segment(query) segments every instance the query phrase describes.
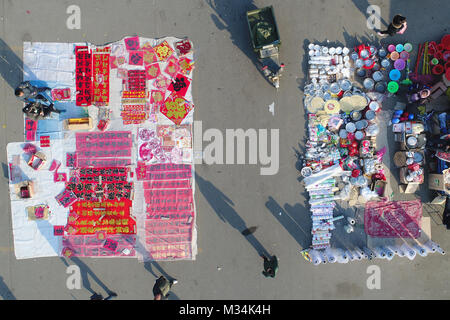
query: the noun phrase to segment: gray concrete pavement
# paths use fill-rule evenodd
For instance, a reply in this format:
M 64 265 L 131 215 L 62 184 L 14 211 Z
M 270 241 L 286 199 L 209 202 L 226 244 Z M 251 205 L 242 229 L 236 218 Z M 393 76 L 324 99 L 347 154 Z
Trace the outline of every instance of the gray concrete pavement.
M 152 288 L 156 276 L 163 272 L 178 279 L 172 298 L 194 299 L 449 299 L 449 256 L 433 255 L 412 261 L 396 258 L 390 262 L 378 260 L 314 267 L 302 259 L 298 252 L 307 242 L 309 214 L 303 189 L 298 181 L 295 149 L 299 150 L 306 133 L 300 86 L 305 76 L 305 41 L 335 41 L 351 47 L 359 39 L 370 39 L 373 32 L 367 28 L 365 10 L 369 3 L 380 6 L 383 19 L 387 21 L 397 12 L 402 12 L 408 19 L 408 30 L 398 41 L 407 39 L 415 45 L 426 40 L 437 40 L 448 31 L 448 0 L 435 0 L 431 6 L 417 0 L 338 1 L 296 0 L 271 1 L 267 0 L 97 0 L 49 1 L 0 0 L 0 56 L 7 56 L 8 61 L 0 60 L 0 146 L 1 162 L 6 163 L 6 143 L 23 140 L 22 114 L 11 89 L 17 84 L 16 69 L 22 60 L 22 41 L 61 42 L 87 41 L 100 44 L 120 39 L 127 35 L 137 34 L 145 37 L 188 36 L 197 48 L 193 93 L 196 105 L 195 118 L 202 121 L 203 129 L 216 128 L 224 132 L 226 128 L 280 129 L 280 169 L 276 176 L 261 176 L 257 165 L 197 165 L 196 199 L 199 252 L 195 261 L 189 261 L 143 264 L 134 259 L 83 259 L 80 264 L 88 279 L 83 285 L 103 294 L 106 287 L 118 293 L 120 299 L 153 299 Z M 68 262 L 56 257 L 16 261 L 14 256 L 6 175 L 0 178 L 0 258 L 0 294 L 3 298 L 32 299 L 89 299 L 89 289 L 67 290 L 66 285 Z M 281 56 L 287 67 L 277 92 L 261 76 L 255 68 L 244 13 L 247 9 L 274 4 L 282 41 Z M 280 258 L 280 268 L 276 279 L 266 279 L 261 275 L 262 263 L 257 250 L 261 246 Z M 81 30 L 66 29 L 66 9 L 71 3 L 81 7 Z M 367 267 L 373 263 L 381 267 L 381 290 L 370 290 L 366 288 Z M 432 236 L 445 250 L 450 251 L 450 234 L 442 227 L 433 222 Z M 243 237 L 238 228 L 243 225 L 259 227 L 250 239 Z M 268 111 L 268 106 L 275 101 L 275 116 Z

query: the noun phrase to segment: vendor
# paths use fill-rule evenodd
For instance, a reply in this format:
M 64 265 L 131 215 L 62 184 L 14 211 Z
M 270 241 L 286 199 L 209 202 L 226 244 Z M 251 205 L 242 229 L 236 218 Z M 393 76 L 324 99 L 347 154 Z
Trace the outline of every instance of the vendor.
M 53 102 L 49 105 L 42 104 L 41 102 L 35 101 L 36 102 L 31 102 L 26 105 L 22 110 L 28 118 L 29 118 L 36 121 L 44 119 L 49 116 L 51 112 L 60 113 L 61 113 L 61 111 L 54 108 Z
M 440 137 L 433 137 L 427 141 L 427 148 L 432 150 L 435 151 L 442 151 L 446 152 L 450 151 L 450 138 L 447 138 L 443 139 Z
M 25 81 L 21 83 L 20 83 L 16 89 L 15 90 L 15 94 L 18 99 L 26 103 L 32 102 L 37 100 L 46 103 L 50 104 L 51 103 L 48 98 L 47 98 L 43 95 L 47 90 L 51 90 L 51 88 L 47 87 L 39 87 L 33 86 L 29 81 Z

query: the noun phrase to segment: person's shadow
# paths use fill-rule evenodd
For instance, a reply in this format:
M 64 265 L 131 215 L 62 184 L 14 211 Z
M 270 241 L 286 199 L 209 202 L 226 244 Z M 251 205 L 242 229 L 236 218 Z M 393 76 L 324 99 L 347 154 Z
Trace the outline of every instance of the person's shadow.
M 13 293 L 11 291 L 8 287 L 4 281 L 3 277 L 0 276 L 0 295 L 3 299 L 4 300 L 17 300 Z
M 235 204 L 210 182 L 204 179 L 197 174 L 196 173 L 195 178 L 200 191 L 219 218 L 224 222 L 230 224 L 235 229 L 240 232 L 253 247 L 259 255 L 271 256 L 259 241 L 255 237 L 252 230 L 255 230 L 255 227 L 248 228 L 244 220 L 237 213 L 232 206 Z
M 24 66 L 23 62 L 11 49 L 1 38 L 0 40 L 0 74 L 12 89 L 15 89 L 23 80 L 23 76 L 25 72 L 30 79 L 35 79 L 36 77 L 31 71 L 28 67 Z
M 369 13 L 367 13 L 367 10 L 370 5 L 369 1 L 365 0 L 352 0 L 352 1 L 354 4 L 367 20 L 368 16 L 369 18 Z M 388 24 L 381 16 L 377 16 L 377 17 L 383 24 L 387 26 Z M 376 31 L 378 31 L 377 29 Z
M 109 295 L 114 292 L 108 288 L 96 275 L 82 260 L 77 257 L 72 256 L 70 259 L 73 263 L 79 267 L 82 277 L 83 287 L 91 293 L 92 295 L 97 293 L 91 287 L 91 285 L 88 276 L 89 276 Z M 61 257 L 60 256 L 61 261 L 68 267 L 69 265 L 65 258 Z

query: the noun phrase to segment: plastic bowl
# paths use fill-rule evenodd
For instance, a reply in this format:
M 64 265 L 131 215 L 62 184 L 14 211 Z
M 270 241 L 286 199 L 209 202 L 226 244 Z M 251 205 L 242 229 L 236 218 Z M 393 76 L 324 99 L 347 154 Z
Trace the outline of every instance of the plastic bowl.
M 410 56 L 410 54 L 406 51 L 404 51 L 400 53 L 400 58 L 404 60 L 408 60 Z
M 396 46 L 392 44 L 388 46 L 388 51 L 392 53 L 393 52 L 396 50 Z
M 403 44 L 398 44 L 396 47 L 396 51 L 399 53 L 403 51 L 404 49 L 404 48 Z

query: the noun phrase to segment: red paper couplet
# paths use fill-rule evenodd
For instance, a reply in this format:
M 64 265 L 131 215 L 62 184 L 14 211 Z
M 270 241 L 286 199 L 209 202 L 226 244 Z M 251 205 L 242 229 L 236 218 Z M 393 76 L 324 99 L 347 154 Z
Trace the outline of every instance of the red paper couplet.
M 50 137 L 48 136 L 40 136 L 40 146 L 41 148 L 46 147 L 50 147 Z
M 76 60 L 76 106 L 87 106 L 91 105 L 92 91 L 92 59 L 91 54 L 87 46 L 76 46 L 75 50 Z

